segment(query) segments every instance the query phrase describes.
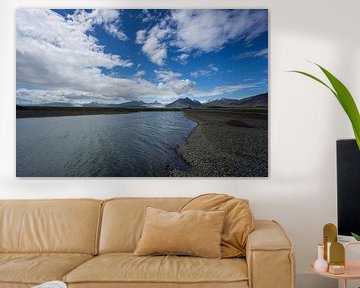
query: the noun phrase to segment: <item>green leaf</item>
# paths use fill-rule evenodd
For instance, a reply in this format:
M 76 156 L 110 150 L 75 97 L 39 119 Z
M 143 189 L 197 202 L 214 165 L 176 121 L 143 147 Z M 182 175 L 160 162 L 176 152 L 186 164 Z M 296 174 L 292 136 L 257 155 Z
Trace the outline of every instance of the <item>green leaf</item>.
M 360 235 L 353 233 L 351 233 L 354 238 L 358 241 L 360 241 Z
M 329 80 L 331 84 L 334 88 L 337 94 L 338 94 L 338 98 L 345 111 L 348 115 L 351 121 L 355 123 L 355 127 L 356 132 L 360 133 L 360 130 L 356 130 L 360 128 L 360 116 L 359 111 L 356 106 L 354 99 L 349 91 L 344 84 L 328 71 L 324 68 L 319 65 L 318 65 L 321 70 Z
M 332 85 L 338 96 L 337 98 L 350 119 L 352 125 L 359 149 L 360 149 L 360 115 L 358 109 L 354 100 L 351 94 L 344 84 L 324 68 L 316 64 L 323 72 L 329 80 Z
M 316 77 L 308 73 L 296 70 L 291 70 L 287 72 L 291 72 L 301 74 L 306 76 L 320 83 L 326 87 L 337 97 L 338 97 L 335 91 L 325 83 L 323 81 Z
M 355 133 L 356 141 L 359 149 L 360 151 L 360 136 L 355 129 L 353 129 L 354 131 L 354 135 Z
M 325 68 L 315 63 L 314 64 L 318 66 L 328 79 L 333 87 L 332 88 L 324 82 L 318 78 L 308 73 L 300 71 L 294 70 L 288 72 L 292 72 L 304 75 L 320 83 L 326 87 L 332 92 L 339 102 L 343 108 L 349 119 L 351 123 L 359 150 L 360 150 L 360 115 L 358 109 L 354 100 L 351 94 L 344 84 L 328 71 Z

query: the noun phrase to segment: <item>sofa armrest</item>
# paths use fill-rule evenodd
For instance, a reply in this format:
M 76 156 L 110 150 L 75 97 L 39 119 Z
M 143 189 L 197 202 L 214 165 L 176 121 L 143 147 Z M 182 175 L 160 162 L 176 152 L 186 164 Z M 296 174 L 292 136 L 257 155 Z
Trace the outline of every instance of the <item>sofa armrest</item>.
M 295 262 L 293 252 L 293 246 L 291 241 L 282 227 L 277 222 L 268 220 L 255 220 L 255 229 L 248 237 L 246 251 L 246 258 L 248 267 L 249 279 L 249 288 L 266 288 L 270 287 L 285 288 L 294 288 Z

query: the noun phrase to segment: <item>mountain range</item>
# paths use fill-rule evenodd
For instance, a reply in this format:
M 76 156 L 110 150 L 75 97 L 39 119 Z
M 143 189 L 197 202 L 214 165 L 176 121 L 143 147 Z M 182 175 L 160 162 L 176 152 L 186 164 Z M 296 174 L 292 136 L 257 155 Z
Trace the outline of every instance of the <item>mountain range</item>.
M 156 101 L 149 103 L 139 100 L 131 101 L 118 104 L 105 104 L 94 102 L 84 104 L 79 107 L 93 107 L 104 108 L 108 107 L 117 108 L 159 108 L 163 107 L 170 108 L 199 108 L 222 107 L 247 107 L 268 106 L 268 93 L 264 93 L 253 96 L 240 99 L 233 99 L 227 98 L 217 99 L 203 104 L 196 100 L 193 100 L 188 97 L 184 98 L 180 98 L 166 105 Z M 39 105 L 31 105 L 33 106 L 56 107 L 76 107 L 70 103 L 53 102 Z
M 218 100 L 214 100 L 205 104 L 205 106 L 212 107 L 216 106 L 217 107 L 222 107 L 243 106 L 249 107 L 264 106 L 268 106 L 268 93 L 262 93 L 264 94 L 260 94 L 253 96 L 240 99 L 236 99 L 224 98 Z
M 187 97 L 185 98 L 180 98 L 173 102 L 166 105 L 166 107 L 173 108 L 200 108 L 202 105 L 199 101 L 195 100 L 191 100 L 191 99 Z
M 268 106 L 268 93 L 264 93 L 253 96 L 240 99 L 234 99 L 226 98 L 218 99 L 202 104 L 198 101 L 188 98 L 180 98 L 175 101 L 171 103 L 166 105 L 166 107 L 173 108 L 192 108 L 227 107 L 236 107 L 238 106 L 249 107 Z
M 147 103 L 143 101 L 139 100 L 135 100 L 135 101 L 126 102 L 118 104 L 104 104 L 95 102 L 87 103 L 89 104 L 84 104 L 83 107 L 114 107 L 133 108 L 147 108 L 145 107 L 152 108 L 163 107 L 165 106 L 161 103 L 157 101 L 151 102 L 152 103 Z

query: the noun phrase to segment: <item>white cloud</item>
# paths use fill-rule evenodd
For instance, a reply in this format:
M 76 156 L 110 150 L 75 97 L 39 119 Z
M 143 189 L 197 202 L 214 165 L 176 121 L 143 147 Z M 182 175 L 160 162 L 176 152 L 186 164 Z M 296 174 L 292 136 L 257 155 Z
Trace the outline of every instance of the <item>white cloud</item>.
M 176 79 L 182 76 L 180 73 L 175 72 L 168 70 L 154 70 L 155 74 L 158 80 L 164 82 L 168 82 Z
M 109 102 L 114 103 L 148 97 L 156 97 L 160 99 L 169 99 L 186 90 L 190 83 L 175 78 L 172 82 L 154 83 L 139 78 L 145 73 L 139 70 L 135 79 L 126 79 L 119 77 L 114 77 L 114 74 L 106 75 L 102 73 L 102 68 L 112 69 L 117 66 L 125 69 L 133 65 L 131 61 L 125 60 L 118 55 L 109 54 L 104 52 L 104 48 L 98 43 L 98 39 L 86 32 L 93 30 L 95 25 L 101 24 L 105 15 L 97 18 L 90 17 L 92 21 L 88 20 L 89 16 L 83 12 L 79 12 L 73 17 L 64 17 L 50 10 L 36 9 L 22 9 L 17 11 L 16 22 L 17 82 L 17 103 L 36 104 L 51 102 L 69 102 L 75 104 L 87 102 Z
M 154 71 L 158 81 L 152 83 L 140 78 L 145 75 L 143 70 L 138 69 L 134 78 L 128 79 L 116 75 L 122 75 L 121 71 L 107 75 L 103 74 L 103 68 L 111 70 L 116 67 L 124 69 L 134 66 L 132 61 L 124 59 L 120 56 L 105 52 L 99 41 L 91 32 L 98 26 L 108 29 L 108 34 L 117 35 L 111 24 L 119 28 L 118 14 L 112 12 L 106 13 L 101 10 L 94 12 L 78 11 L 72 16 L 64 17 L 51 10 L 37 9 L 19 9 L 16 14 L 16 51 L 17 103 L 36 104 L 51 102 L 69 102 L 75 104 L 92 102 L 115 103 L 137 99 L 156 99 L 165 103 L 176 98 L 191 95 L 198 97 L 216 95 L 233 91 L 244 88 L 243 84 L 216 87 L 207 91 L 196 90 L 196 83 L 188 79 L 183 79 L 180 73 L 164 69 Z M 167 45 L 161 42 L 172 33 L 164 21 L 147 31 L 137 33 L 137 41 L 143 45 L 142 49 L 156 63 L 160 65 L 165 62 Z M 206 69 L 216 72 L 217 66 L 211 65 Z
M 209 76 L 210 75 L 212 71 L 210 70 L 201 69 L 194 71 L 190 73 L 191 76 L 196 78 L 205 76 Z
M 213 96 L 213 97 L 225 94 L 258 87 L 258 84 L 248 84 L 226 85 L 216 87 L 207 91 L 195 90 L 196 84 L 188 79 L 176 79 L 169 82 L 161 82 L 155 87 L 148 82 L 141 80 L 139 80 L 136 84 L 137 89 L 133 90 L 131 89 L 136 85 L 125 85 L 125 83 L 120 87 L 124 88 L 119 91 L 119 95 L 132 95 L 132 97 L 113 97 L 103 94 L 99 91 L 95 98 L 92 91 L 73 90 L 64 88 L 65 89 L 42 90 L 44 89 L 17 89 L 17 104 L 40 104 L 52 102 L 58 102 L 78 104 L 82 104 L 91 102 L 106 103 L 121 103 L 127 101 L 141 98 L 142 100 L 151 99 L 156 99 L 164 104 L 170 102 L 180 97 L 190 96 L 195 99 L 202 101 L 207 98 Z
M 167 57 L 167 45 L 165 41 L 162 41 L 168 36 L 171 31 L 171 29 L 167 27 L 166 18 L 158 24 L 153 27 L 148 31 L 142 30 L 137 31 L 136 36 L 136 43 L 143 45 L 141 50 L 149 57 L 150 61 L 160 66 L 164 65 L 164 62 Z
M 207 93 L 206 96 L 213 96 L 220 95 L 226 93 L 232 93 L 243 89 L 254 88 L 258 86 L 257 84 L 236 84 L 234 85 L 225 85 L 216 87 Z M 205 92 L 200 92 L 203 93 Z
M 182 79 L 180 80 L 175 80 L 168 82 L 165 83 L 161 82 L 158 84 L 158 88 L 161 90 L 166 91 L 172 91 L 176 93 L 178 95 L 185 95 L 191 91 L 196 85 L 196 83 L 188 79 Z
M 216 72 L 219 71 L 219 68 L 213 64 L 209 64 L 209 67 L 211 70 Z
M 185 10 L 173 10 L 171 14 L 171 18 L 176 27 L 175 40 L 174 45 L 180 48 L 180 50 L 185 52 L 194 50 L 198 50 L 202 52 L 210 52 L 222 49 L 227 42 L 232 41 L 236 41 L 243 40 L 249 42 L 254 39 L 267 30 L 267 10 L 246 10 L 242 9 L 236 10 Z
M 117 66 L 126 68 L 133 65 L 132 61 L 122 59 L 119 55 L 105 53 L 95 37 L 86 34 L 92 27 L 85 16 L 79 12 L 76 19 L 67 19 L 52 11 L 39 9 L 23 9 L 17 11 L 16 20 L 17 26 L 16 30 L 17 74 L 17 83 L 23 86 L 37 87 L 37 90 L 29 89 L 17 90 L 18 99 L 32 100 L 36 103 L 42 103 L 47 96 L 51 102 L 56 96 L 70 101 L 91 96 L 95 99 L 106 99 L 111 100 L 130 99 L 149 94 L 156 95 L 164 95 L 155 84 L 139 79 L 122 79 L 104 75 L 101 70 L 102 67 L 111 69 Z M 84 24 L 80 21 L 84 18 Z M 35 92 L 40 93 L 37 97 Z M 100 19 L 95 22 L 99 23 Z
M 183 53 L 181 54 L 174 59 L 182 64 L 187 64 L 187 61 L 190 55 L 185 53 Z
M 140 70 L 135 73 L 135 77 L 136 77 L 140 78 L 146 74 L 146 71 L 144 70 Z
M 120 15 L 119 11 L 110 9 L 96 9 L 89 13 L 84 10 L 78 10 L 73 14 L 67 17 L 69 21 L 72 21 L 75 26 L 79 27 L 79 25 L 82 26 L 85 31 L 92 30 L 94 25 L 99 25 L 103 27 L 105 31 L 114 37 L 120 40 L 127 40 L 127 35 L 117 27 L 120 25 Z
M 142 22 L 146 23 L 147 22 L 153 21 L 156 17 L 151 13 L 150 12 L 148 9 L 143 9 L 141 14 L 140 15 Z
M 146 37 L 146 30 L 140 30 L 136 32 L 136 43 L 139 44 L 144 44 Z
M 122 31 L 118 30 L 115 24 L 111 23 L 104 26 L 104 27 L 107 32 L 115 37 L 120 40 L 127 40 L 127 37 Z
M 71 82 L 77 79 L 69 79 L 69 77 L 74 77 L 81 76 L 76 73 L 84 73 L 90 76 L 99 75 L 99 67 L 112 68 L 116 66 L 129 67 L 133 65 L 131 61 L 123 59 L 117 55 L 107 54 L 103 52 L 103 47 L 98 44 L 96 38 L 85 33 L 91 28 L 86 21 L 86 25 L 75 25 L 73 20 L 67 20 L 56 13 L 48 10 L 34 9 L 23 9 L 17 11 L 16 20 L 17 25 L 16 30 L 17 74 L 17 80 L 21 82 L 46 85 L 47 82 L 50 85 L 58 83 L 65 79 Z
M 167 57 L 167 49 L 171 46 L 176 47 L 181 54 L 174 59 L 185 65 L 191 51 L 195 51 L 199 53 L 206 53 L 220 50 L 228 43 L 232 41 L 243 41 L 247 44 L 267 30 L 267 10 L 263 10 L 259 9 L 255 10 L 240 9 L 234 10 L 219 10 L 215 9 L 207 10 L 201 9 L 197 10 L 184 9 L 180 10 L 173 10 L 157 24 L 149 30 L 139 30 L 137 33 L 137 43 L 143 45 L 142 49 L 152 62 L 158 65 L 163 65 Z M 170 41 L 166 42 L 171 37 Z
M 236 59 L 240 59 L 252 57 L 264 57 L 264 58 L 268 57 L 268 48 L 264 48 L 266 49 L 258 50 L 249 51 L 239 54 L 236 58 Z
M 266 57 L 268 56 L 268 48 L 264 48 L 266 49 L 263 49 L 259 51 L 256 53 L 255 54 L 256 57 L 263 57 L 261 56 Z
M 218 86 L 211 89 L 205 91 L 197 90 L 192 90 L 190 94 L 191 95 L 197 98 L 199 101 L 205 98 L 207 98 L 211 96 L 217 96 L 232 93 L 246 89 L 248 89 L 255 88 L 259 86 L 259 83 L 251 83 L 247 84 L 241 83 L 240 84 L 226 85 Z
M 43 103 L 56 102 L 69 102 L 70 99 L 75 100 L 79 100 L 84 103 L 90 102 L 92 98 L 92 93 L 84 91 L 77 91 L 66 89 L 47 90 L 37 89 L 23 89 L 21 88 L 16 90 L 17 96 L 17 102 L 24 103 L 39 104 Z M 97 97 L 97 101 L 102 100 L 106 100 L 106 96 L 105 98 L 100 95 Z
M 196 70 L 190 73 L 191 76 L 195 78 L 207 76 L 210 76 L 216 74 L 219 70 L 219 68 L 213 64 L 209 64 L 208 69 L 202 69 Z
M 211 96 L 216 96 L 231 93 L 245 89 L 256 88 L 261 83 L 244 83 L 229 85 L 225 85 L 217 86 L 211 89 L 207 90 L 200 90 L 196 89 L 197 83 L 188 79 L 180 79 L 181 75 L 180 73 L 167 70 L 155 70 L 155 75 L 159 81 L 158 86 L 160 90 L 166 91 L 170 91 L 174 92 L 178 95 L 188 96 L 190 95 L 196 98 L 199 98 Z M 210 72 L 213 71 L 218 71 L 218 69 L 215 65 L 211 64 L 209 66 L 210 70 L 205 70 Z
M 176 93 L 178 95 L 189 93 L 196 85 L 196 83 L 188 79 L 179 79 L 182 75 L 179 73 L 168 70 L 155 70 L 155 75 L 159 82 L 158 85 L 159 89 L 165 91 L 172 91 Z

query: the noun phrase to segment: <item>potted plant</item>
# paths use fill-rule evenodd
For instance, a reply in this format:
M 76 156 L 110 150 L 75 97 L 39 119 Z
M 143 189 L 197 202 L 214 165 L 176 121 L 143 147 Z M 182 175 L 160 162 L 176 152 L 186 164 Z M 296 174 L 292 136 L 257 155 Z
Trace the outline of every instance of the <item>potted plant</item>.
M 343 108 L 349 119 L 351 123 L 354 133 L 356 141 L 359 150 L 360 152 L 360 116 L 359 111 L 353 98 L 351 94 L 344 84 L 333 75 L 327 70 L 321 66 L 315 63 L 325 75 L 330 82 L 331 86 L 327 84 L 323 81 L 316 77 L 306 72 L 295 70 L 289 71 L 291 72 L 298 73 L 306 76 L 320 83 L 329 89 L 332 93 L 337 99 Z M 358 241 L 360 241 L 360 235 L 353 233 L 351 233 L 354 238 Z

